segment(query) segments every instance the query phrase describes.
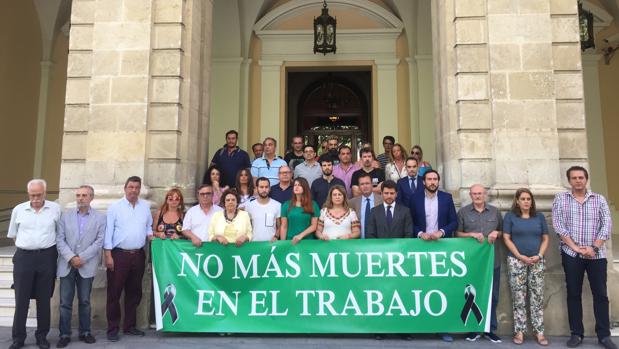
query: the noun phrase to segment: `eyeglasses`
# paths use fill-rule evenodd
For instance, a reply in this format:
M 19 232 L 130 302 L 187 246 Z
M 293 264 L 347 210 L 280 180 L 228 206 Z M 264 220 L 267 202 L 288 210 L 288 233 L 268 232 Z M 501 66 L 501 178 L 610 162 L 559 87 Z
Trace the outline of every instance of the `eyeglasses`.
M 412 151 L 411 154 L 418 154 L 416 155 L 422 154 L 418 151 Z
M 209 196 L 213 194 L 213 192 L 200 192 L 199 195 L 204 197 Z

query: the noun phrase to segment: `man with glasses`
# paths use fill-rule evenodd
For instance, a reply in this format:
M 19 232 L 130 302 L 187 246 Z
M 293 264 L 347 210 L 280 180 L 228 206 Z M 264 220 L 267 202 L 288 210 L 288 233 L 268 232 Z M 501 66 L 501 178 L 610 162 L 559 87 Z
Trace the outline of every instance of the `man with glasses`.
M 13 319 L 12 336 L 12 343 L 8 348 L 15 349 L 23 347 L 27 335 L 26 328 L 26 322 L 31 298 L 36 299 L 37 317 L 37 328 L 35 332 L 36 343 L 39 348 L 49 348 L 50 345 L 46 338 L 50 328 L 50 302 L 56 276 L 56 264 L 58 253 L 56 246 L 56 226 L 61 216 L 61 210 L 59 205 L 51 201 L 46 201 L 46 182 L 41 179 L 32 179 L 27 185 L 29 200 L 16 206 L 12 211 L 7 238 L 14 238 L 16 249 L 13 259 L 13 286 L 15 293 L 15 311 Z
M 185 215 L 183 221 L 182 234 L 191 240 L 192 244 L 197 247 L 201 247 L 202 243 L 208 241 L 208 230 L 213 214 L 223 210 L 221 207 L 212 203 L 213 189 L 211 185 L 203 184 L 197 189 L 198 199 L 198 204 L 189 209 Z
M 383 141 L 384 153 L 377 155 L 377 159 L 380 164 L 382 169 L 385 169 L 386 164 L 389 162 L 390 158 L 391 149 L 395 143 L 395 138 L 392 136 L 388 135 L 383 138 Z
M 311 187 L 313 181 L 321 177 L 322 173 L 320 164 L 315 160 L 315 155 L 316 155 L 314 147 L 311 145 L 306 145 L 304 148 L 304 155 L 305 161 L 297 166 L 294 170 L 294 178 L 301 177 L 305 178 L 308 182 L 309 186 Z
M 291 199 L 293 194 L 292 177 L 292 173 L 291 168 L 285 165 L 281 167 L 280 166 L 278 174 L 279 183 L 271 186 L 270 197 L 282 204 Z
M 284 160 L 293 171 L 295 170 L 296 166 L 304 162 L 305 157 L 304 156 L 303 138 L 297 135 L 293 137 L 291 151 L 285 154 Z

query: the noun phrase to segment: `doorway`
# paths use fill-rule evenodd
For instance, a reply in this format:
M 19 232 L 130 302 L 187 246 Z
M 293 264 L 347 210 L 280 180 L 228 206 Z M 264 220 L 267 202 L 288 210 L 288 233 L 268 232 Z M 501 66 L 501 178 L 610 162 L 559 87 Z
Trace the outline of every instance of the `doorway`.
M 354 70 L 305 71 L 291 70 L 287 71 L 287 145 L 295 135 L 303 136 L 305 143 L 314 145 L 320 153 L 321 144 L 330 136 L 337 136 L 341 145 L 345 144 L 352 148 L 352 154 L 355 155 L 363 142 L 370 140 L 372 136 L 371 123 L 372 98 L 371 83 L 371 67 L 355 67 Z

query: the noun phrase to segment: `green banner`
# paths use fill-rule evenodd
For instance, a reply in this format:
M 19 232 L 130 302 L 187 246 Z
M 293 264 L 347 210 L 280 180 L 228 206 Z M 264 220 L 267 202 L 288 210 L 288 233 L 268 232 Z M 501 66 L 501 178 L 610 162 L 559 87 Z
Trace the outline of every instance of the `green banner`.
M 157 329 L 174 332 L 299 333 L 423 333 L 446 332 L 487 332 L 489 328 L 494 249 L 487 243 L 481 244 L 473 239 L 454 238 L 428 242 L 416 239 L 388 239 L 333 241 L 303 241 L 294 247 L 289 241 L 246 243 L 241 247 L 208 243 L 197 249 L 188 241 L 155 239 L 152 243 L 153 275 Z

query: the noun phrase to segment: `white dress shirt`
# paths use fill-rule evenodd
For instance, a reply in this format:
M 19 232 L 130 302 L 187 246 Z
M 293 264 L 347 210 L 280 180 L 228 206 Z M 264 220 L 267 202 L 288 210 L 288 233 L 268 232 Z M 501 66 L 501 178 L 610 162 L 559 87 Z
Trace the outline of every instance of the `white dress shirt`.
M 54 246 L 56 242 L 56 224 L 59 220 L 61 215 L 61 209 L 59 205 L 54 202 L 46 200 L 40 210 L 37 213 L 30 205 L 30 201 L 19 204 L 12 211 L 7 237 L 11 238 L 15 238 L 15 246 L 19 248 L 27 250 L 44 249 Z
M 201 241 L 206 242 L 208 241 L 208 232 L 210 223 L 214 213 L 224 210 L 219 206 L 213 204 L 206 215 L 199 204 L 190 208 L 187 212 L 183 220 L 183 231 L 190 230 L 193 234 L 201 239 Z

